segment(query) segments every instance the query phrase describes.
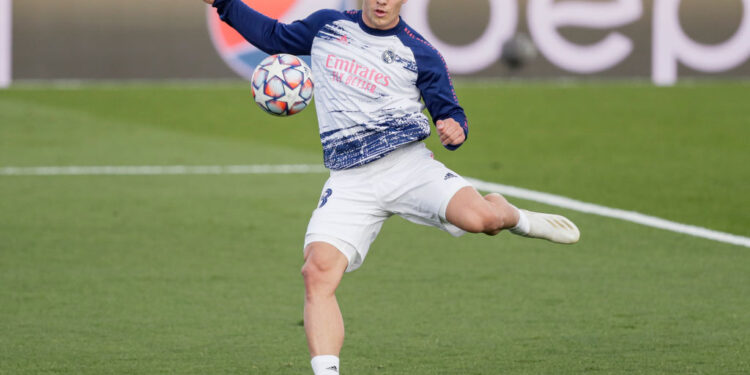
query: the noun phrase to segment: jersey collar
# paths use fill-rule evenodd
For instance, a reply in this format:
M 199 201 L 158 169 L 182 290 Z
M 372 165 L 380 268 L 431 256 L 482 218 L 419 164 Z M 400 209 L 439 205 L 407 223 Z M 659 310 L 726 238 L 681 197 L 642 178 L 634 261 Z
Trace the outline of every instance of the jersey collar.
M 405 23 L 399 15 L 399 23 L 394 27 L 390 29 L 386 30 L 375 29 L 370 27 L 365 24 L 363 18 L 361 9 L 357 14 L 358 23 L 361 29 L 367 33 L 376 36 L 390 36 L 398 34 L 405 27 Z

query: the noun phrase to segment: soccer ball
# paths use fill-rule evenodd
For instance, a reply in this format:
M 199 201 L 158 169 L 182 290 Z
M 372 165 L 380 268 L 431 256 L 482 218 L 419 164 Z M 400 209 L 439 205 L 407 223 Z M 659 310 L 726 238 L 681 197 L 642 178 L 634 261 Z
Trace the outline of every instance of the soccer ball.
M 295 56 L 287 54 L 280 54 L 267 57 L 255 69 L 251 83 L 253 96 L 257 104 L 267 113 L 278 116 L 288 116 L 296 114 L 305 109 L 312 99 L 314 86 L 311 69 L 304 61 Z

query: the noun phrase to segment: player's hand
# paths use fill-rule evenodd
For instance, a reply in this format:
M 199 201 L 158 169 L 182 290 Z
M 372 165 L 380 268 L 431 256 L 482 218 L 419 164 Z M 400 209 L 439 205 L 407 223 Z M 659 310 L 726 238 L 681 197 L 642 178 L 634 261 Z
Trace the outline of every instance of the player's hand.
M 439 120 L 436 122 L 436 126 L 441 142 L 444 146 L 447 145 L 451 145 L 456 146 L 462 144 L 466 139 L 464 131 L 460 124 L 452 118 L 450 118 L 443 120 Z
M 214 1 L 215 0 L 202 0 L 206 3 L 210 5 L 213 5 Z

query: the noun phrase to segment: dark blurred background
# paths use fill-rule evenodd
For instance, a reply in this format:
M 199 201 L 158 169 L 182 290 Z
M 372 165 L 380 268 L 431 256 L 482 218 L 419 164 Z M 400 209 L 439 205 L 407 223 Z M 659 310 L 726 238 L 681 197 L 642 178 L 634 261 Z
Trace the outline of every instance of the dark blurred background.
M 84 0 L 16 0 L 13 4 L 13 79 L 216 79 L 238 77 L 223 61 L 212 44 L 207 27 L 206 7 L 200 0 L 140 0 L 118 1 Z M 652 72 L 653 0 L 643 0 L 643 15 L 638 20 L 623 27 L 601 30 L 576 27 L 562 27 L 559 32 L 569 41 L 584 45 L 596 43 L 615 30 L 633 40 L 634 50 L 625 60 L 614 67 L 598 73 L 583 75 L 557 67 L 541 54 L 520 69 L 511 69 L 501 59 L 471 76 L 516 78 L 585 77 L 649 78 Z M 723 43 L 737 32 L 743 17 L 743 0 L 682 0 L 679 13 L 681 24 L 686 34 L 698 43 L 711 44 Z M 435 35 L 445 42 L 454 45 L 464 45 L 477 39 L 484 31 L 489 21 L 490 0 L 431 0 L 429 4 L 428 18 Z M 746 61 L 735 68 L 710 75 L 714 77 L 750 77 L 750 62 Z M 518 0 L 518 32 L 529 34 L 527 19 L 527 0 Z M 683 66 L 678 69 L 680 77 L 705 77 L 709 75 Z M 613 2 L 606 0 L 585 0 L 591 3 Z

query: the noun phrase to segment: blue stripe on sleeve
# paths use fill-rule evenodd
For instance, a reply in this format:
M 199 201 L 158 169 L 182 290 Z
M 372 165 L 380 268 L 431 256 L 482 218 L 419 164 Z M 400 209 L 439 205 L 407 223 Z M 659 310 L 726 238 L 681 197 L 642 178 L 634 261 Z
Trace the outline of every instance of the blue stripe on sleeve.
M 469 132 L 467 119 L 463 109 L 459 104 L 447 66 L 441 54 L 419 34 L 408 27 L 399 36 L 400 40 L 408 47 L 412 49 L 416 59 L 418 70 L 417 85 L 421 92 L 424 102 L 434 121 L 452 118 L 460 124 L 467 138 Z M 459 149 L 460 145 L 445 145 L 447 149 L 452 150 Z

